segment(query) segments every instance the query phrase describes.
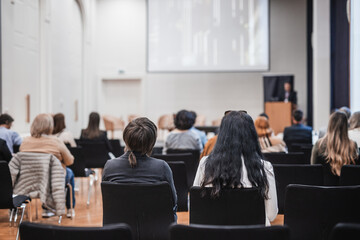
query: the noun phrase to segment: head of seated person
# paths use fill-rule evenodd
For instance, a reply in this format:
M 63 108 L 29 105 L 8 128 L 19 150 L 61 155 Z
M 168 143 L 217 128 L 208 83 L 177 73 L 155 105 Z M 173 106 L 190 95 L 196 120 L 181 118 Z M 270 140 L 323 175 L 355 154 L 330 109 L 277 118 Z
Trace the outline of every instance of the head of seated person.
M 155 124 L 146 117 L 141 117 L 133 120 L 128 124 L 124 130 L 123 134 L 123 138 L 125 143 L 125 151 L 130 153 L 128 159 L 131 167 L 136 167 L 137 163 L 136 155 L 137 156 L 150 155 L 155 144 L 157 136 L 157 128 Z
M 301 124 L 303 121 L 303 112 L 301 110 L 297 109 L 293 111 L 292 121 L 294 125 Z
M 270 126 L 269 122 L 267 118 L 263 116 L 260 116 L 256 118 L 254 123 L 256 131 L 258 135 L 258 137 L 262 137 L 271 136 L 273 134 L 273 130 L 270 127 Z
M 91 112 L 89 116 L 89 120 L 87 128 L 82 130 L 80 139 L 86 139 L 95 140 L 102 136 L 102 132 L 99 127 L 100 123 L 100 115 L 96 112 Z
M 7 129 L 10 129 L 14 120 L 9 114 L 8 114 L 5 113 L 0 115 L 0 127 L 3 127 Z
M 44 135 L 51 135 L 53 131 L 54 125 L 53 118 L 48 114 L 40 114 L 36 116 L 31 126 L 30 132 L 32 137 L 36 138 L 40 138 Z
M 349 124 L 350 126 L 349 125 L 350 130 L 356 129 L 360 128 L 360 111 L 358 111 L 353 113 L 349 120 Z
M 192 112 L 185 110 L 180 110 L 176 115 L 174 119 L 174 123 L 177 130 L 184 131 L 188 130 L 194 125 L 196 117 L 196 115 Z
M 66 127 L 65 122 L 65 118 L 64 114 L 60 113 L 58 113 L 53 116 L 54 126 L 53 133 L 54 135 L 57 134 L 61 133 Z

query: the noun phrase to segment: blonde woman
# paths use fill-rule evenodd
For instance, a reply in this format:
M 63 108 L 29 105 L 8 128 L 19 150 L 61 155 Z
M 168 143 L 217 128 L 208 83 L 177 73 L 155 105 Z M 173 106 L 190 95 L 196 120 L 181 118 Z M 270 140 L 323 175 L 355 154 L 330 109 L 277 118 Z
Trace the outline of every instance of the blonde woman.
M 65 167 L 73 164 L 74 158 L 69 151 L 65 144 L 59 139 L 55 136 L 51 135 L 53 131 L 54 125 L 53 119 L 51 115 L 47 114 L 38 114 L 34 120 L 31 126 L 31 136 L 24 139 L 20 147 L 20 152 L 27 152 L 46 153 L 54 155 L 58 159 L 60 160 L 63 167 L 66 172 L 66 183 L 70 183 L 72 186 L 74 192 L 74 175 L 71 169 Z M 67 216 L 70 217 L 71 216 L 70 207 L 70 198 L 68 192 L 66 200 L 66 204 L 68 211 Z M 44 210 L 43 213 L 43 217 L 50 217 L 55 215 L 51 212 Z M 75 195 L 73 191 L 73 206 L 75 206 Z
M 339 178 L 342 166 L 350 164 L 357 164 L 358 158 L 359 153 L 357 144 L 353 141 L 349 139 L 348 132 L 348 119 L 345 113 L 337 111 L 331 114 L 326 135 L 322 138 L 318 140 L 314 146 L 312 151 L 311 162 L 313 164 L 322 164 L 326 169 L 324 179 L 326 185 L 338 185 Z

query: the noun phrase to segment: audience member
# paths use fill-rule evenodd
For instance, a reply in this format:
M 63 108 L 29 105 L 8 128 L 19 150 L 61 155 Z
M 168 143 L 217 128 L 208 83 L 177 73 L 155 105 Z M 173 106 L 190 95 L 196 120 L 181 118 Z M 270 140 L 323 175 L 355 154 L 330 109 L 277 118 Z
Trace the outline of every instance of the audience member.
M 157 126 L 147 118 L 142 117 L 134 120 L 129 123 L 124 130 L 123 137 L 125 144 L 125 153 L 118 158 L 108 160 L 104 167 L 102 180 L 107 181 L 121 183 L 154 183 L 163 181 L 168 182 L 172 190 L 174 205 L 174 211 L 175 219 L 176 221 L 177 197 L 171 169 L 165 161 L 149 157 L 155 144 L 157 136 Z
M 286 146 L 282 139 L 275 136 L 274 137 L 273 131 L 270 127 L 270 126 L 269 122 L 267 118 L 262 116 L 260 116 L 256 118 L 254 123 L 261 149 L 262 152 L 285 152 L 286 150 L 285 146 Z
M 56 137 L 52 135 L 54 123 L 53 122 L 53 118 L 48 114 L 38 114 L 34 120 L 31 126 L 31 136 L 25 138 L 20 147 L 20 152 L 27 152 L 46 153 L 51 154 L 61 161 L 65 173 L 66 183 L 70 183 L 72 186 L 73 206 L 75 206 L 74 177 L 74 175 L 71 169 L 66 167 L 73 164 L 74 158 L 71 154 L 68 149 L 62 141 Z M 71 217 L 70 204 L 70 195 L 68 191 L 66 200 L 67 214 L 68 217 Z M 48 211 L 44 209 L 43 213 L 43 217 L 47 217 L 54 216 L 54 213 Z
M 283 140 L 284 140 L 289 150 L 291 148 L 291 144 L 298 143 L 312 144 L 312 128 L 308 126 L 306 126 L 302 124 L 303 118 L 303 112 L 300 110 L 294 110 L 293 112 L 292 121 L 293 125 L 289 127 L 286 127 L 284 130 Z
M 86 140 L 103 141 L 105 142 L 107 147 L 108 147 L 109 152 L 111 152 L 112 148 L 109 141 L 107 137 L 107 132 L 105 131 L 100 130 L 99 126 L 100 124 L 100 115 L 96 112 L 91 112 L 89 116 L 88 128 L 82 130 L 81 133 L 80 140 Z
M 282 95 L 281 95 L 279 100 L 282 101 L 287 102 L 291 102 L 296 105 L 297 103 L 297 92 L 293 90 L 293 88 L 290 82 L 285 82 L 284 85 L 284 90 Z
M 182 110 L 177 113 L 175 117 L 174 122 L 176 128 L 169 133 L 165 141 L 165 145 L 162 152 L 166 153 L 167 149 L 198 149 L 200 152 L 202 149 L 202 145 L 199 136 L 190 130 L 194 123 L 195 122 L 194 115 L 190 112 L 186 110 Z
M 72 133 L 71 132 L 66 130 L 65 119 L 65 118 L 64 114 L 60 113 L 58 113 L 53 116 L 54 124 L 53 134 L 66 144 L 68 144 L 72 147 L 76 147 L 77 146 Z
M 351 115 L 351 111 L 350 108 L 349 108 L 345 106 L 342 107 L 337 110 L 340 111 L 341 111 L 345 113 L 347 117 L 347 119 L 350 119 Z
M 13 149 L 14 145 L 21 145 L 22 141 L 22 139 L 18 133 L 10 129 L 14 120 L 11 116 L 5 113 L 0 115 L 0 138 L 6 141 L 8 148 L 11 153 L 13 153 Z
M 349 138 L 357 143 L 358 147 L 360 147 L 360 111 L 353 113 L 349 120 L 350 127 L 349 134 Z
M 216 143 L 218 136 L 219 135 L 216 135 L 214 136 L 208 140 L 204 147 L 203 151 L 201 152 L 200 159 L 203 157 L 208 156 L 210 154 L 214 147 Z
M 341 167 L 348 164 L 355 164 L 359 153 L 357 144 L 353 141 L 349 139 L 348 134 L 348 120 L 346 114 L 340 111 L 337 111 L 331 114 L 326 135 L 322 138 L 317 141 L 312 150 L 311 163 L 314 164 L 321 164 L 325 166 L 327 170 L 327 173 L 331 174 L 333 180 L 331 180 L 334 184 L 338 183 L 338 179 L 340 175 Z
M 215 197 L 219 195 L 222 189 L 226 188 L 243 187 L 245 188 L 258 187 L 265 201 L 266 217 L 266 225 L 270 225 L 270 221 L 274 220 L 278 213 L 275 180 L 272 164 L 262 159 L 262 154 L 258 139 L 252 118 L 246 112 L 232 111 L 224 116 L 221 123 L 217 141 L 210 155 L 201 159 L 194 181 L 194 186 L 209 187 L 213 187 L 211 194 Z
M 207 141 L 207 139 L 206 135 L 204 131 L 201 131 L 194 127 L 196 126 L 192 125 L 192 128 L 191 126 L 190 131 L 191 131 L 195 133 L 199 136 L 199 137 L 201 141 L 202 147 L 203 149 Z M 195 123 L 197 116 L 197 114 L 193 111 L 192 111 L 189 113 L 193 114 L 194 122 Z
M 8 148 L 6 141 L 2 139 L 0 139 L 0 161 L 5 161 L 9 163 L 12 157 L 12 155 Z

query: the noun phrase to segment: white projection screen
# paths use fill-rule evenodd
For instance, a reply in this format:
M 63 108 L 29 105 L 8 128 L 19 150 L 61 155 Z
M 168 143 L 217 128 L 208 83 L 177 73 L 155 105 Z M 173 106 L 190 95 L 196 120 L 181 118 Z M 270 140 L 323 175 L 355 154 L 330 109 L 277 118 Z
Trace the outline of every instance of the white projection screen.
M 147 66 L 149 72 L 185 72 L 248 71 L 265 71 L 269 69 L 269 5 L 268 0 L 148 0 L 148 52 Z

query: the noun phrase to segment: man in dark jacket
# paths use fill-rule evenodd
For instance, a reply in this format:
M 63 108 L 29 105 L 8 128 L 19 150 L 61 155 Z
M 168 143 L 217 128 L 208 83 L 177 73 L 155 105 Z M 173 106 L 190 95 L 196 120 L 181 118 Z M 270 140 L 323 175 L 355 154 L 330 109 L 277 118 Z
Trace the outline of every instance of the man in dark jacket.
M 302 124 L 303 118 L 303 112 L 300 110 L 294 110 L 292 118 L 293 125 L 290 127 L 286 127 L 284 130 L 283 140 L 284 140 L 288 148 L 291 147 L 292 144 L 297 143 L 312 144 L 312 128 L 308 126 L 306 126 Z

